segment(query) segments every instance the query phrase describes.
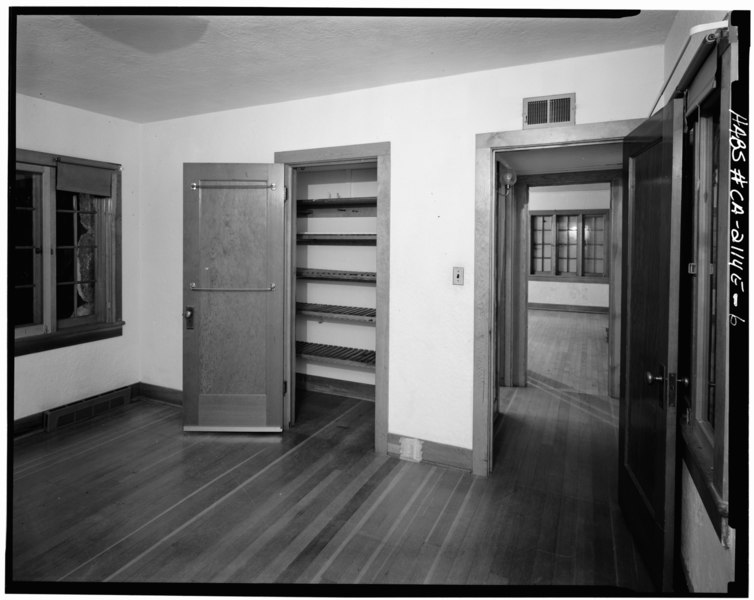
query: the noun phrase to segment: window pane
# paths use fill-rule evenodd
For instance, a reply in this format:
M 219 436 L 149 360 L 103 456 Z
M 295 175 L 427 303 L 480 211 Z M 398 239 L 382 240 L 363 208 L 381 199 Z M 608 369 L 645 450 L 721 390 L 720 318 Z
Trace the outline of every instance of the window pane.
M 58 210 L 56 214 L 57 223 L 56 228 L 57 235 L 56 240 L 56 245 L 59 247 L 72 247 L 74 244 L 74 239 L 75 231 L 74 222 L 75 216 L 73 212 L 69 212 Z
M 79 284 L 77 287 L 76 302 L 77 306 L 76 311 L 76 317 L 82 317 L 94 314 L 94 295 L 95 289 L 93 284 Z
M 30 287 L 16 288 L 13 293 L 13 326 L 21 326 L 35 324 L 34 313 L 34 288 Z
M 13 189 L 14 203 L 16 207 L 26 207 L 31 208 L 35 206 L 34 197 L 34 184 L 35 174 L 27 171 L 20 171 L 16 171 L 15 184 Z
M 13 263 L 15 286 L 25 285 L 34 285 L 35 281 L 35 255 L 33 249 L 15 249 L 13 255 L 14 259 Z
M 57 229 L 58 233 L 57 281 L 58 285 L 58 319 L 66 319 L 86 316 L 95 314 L 94 294 L 97 274 L 95 269 L 97 256 L 96 233 L 98 198 L 85 194 L 73 194 L 58 191 L 57 197 L 59 202 Z
M 32 208 L 19 208 L 17 207 L 15 211 L 12 231 L 14 244 L 16 246 L 33 246 L 35 234 L 34 228 L 35 212 Z
M 26 171 L 18 169 L 15 174 L 11 200 L 13 206 L 11 227 L 13 248 L 12 253 L 12 284 L 14 288 L 12 295 L 12 313 L 11 320 L 15 326 L 38 324 L 42 322 L 41 265 L 41 210 L 42 178 L 41 173 Z
M 545 265 L 544 258 L 550 256 L 550 243 L 549 245 L 551 217 L 542 215 L 532 215 L 531 220 L 531 256 L 530 273 L 534 274 L 539 273 L 545 273 L 550 271 L 550 267 Z
M 66 319 L 74 316 L 74 284 L 57 285 L 57 315 L 58 319 Z
M 583 243 L 582 247 L 584 260 L 583 267 L 583 271 L 584 275 L 605 275 L 605 254 L 604 243 L 605 239 L 604 232 L 606 221 L 605 215 L 584 215 L 583 220 Z
M 56 193 L 56 210 L 71 211 L 75 210 L 75 194 L 71 192 L 66 192 L 58 190 Z
M 705 410 L 706 418 L 712 428 L 715 429 L 716 381 L 716 354 L 717 332 L 717 313 L 716 309 L 717 293 L 717 268 L 712 267 L 709 278 L 709 295 L 708 338 L 706 374 L 707 382 L 707 393 Z M 706 205 L 709 212 L 710 235 L 708 236 L 710 263 L 716 266 L 718 255 L 718 238 L 717 234 L 718 214 L 718 201 L 717 194 L 713 192 L 710 196 L 714 200 Z M 719 167 L 719 154 L 717 150 L 720 145 L 720 126 L 719 119 L 716 115 L 713 119 L 712 126 L 711 171 L 717 174 Z
M 74 249 L 59 249 L 57 250 L 56 265 L 57 268 L 56 275 L 58 283 L 73 283 L 75 279 L 74 261 L 75 253 Z

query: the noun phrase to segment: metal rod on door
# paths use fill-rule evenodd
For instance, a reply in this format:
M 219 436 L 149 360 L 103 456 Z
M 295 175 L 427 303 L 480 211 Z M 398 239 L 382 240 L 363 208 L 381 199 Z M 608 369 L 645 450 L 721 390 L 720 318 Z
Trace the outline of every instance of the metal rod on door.
M 250 183 L 242 185 L 240 181 L 238 185 L 227 185 L 235 183 L 232 181 L 228 181 L 221 185 L 208 185 L 192 182 L 190 186 L 192 190 L 203 189 L 267 189 L 276 190 L 278 186 L 274 183 L 260 183 L 258 184 Z
M 197 287 L 195 282 L 190 282 L 190 287 L 191 291 L 200 292 L 198 291 L 207 292 L 265 292 L 272 291 L 276 288 L 276 284 L 272 283 L 266 288 L 209 288 Z

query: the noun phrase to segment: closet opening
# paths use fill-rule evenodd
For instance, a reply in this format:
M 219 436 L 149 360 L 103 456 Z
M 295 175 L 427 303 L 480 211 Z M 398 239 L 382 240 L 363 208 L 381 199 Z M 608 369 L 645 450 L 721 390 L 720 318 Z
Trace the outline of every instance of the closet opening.
M 286 263 L 288 290 L 286 297 L 286 370 L 287 384 L 284 421 L 289 429 L 304 426 L 324 410 L 337 413 L 352 410 L 366 415 L 359 423 L 359 428 L 373 427 L 374 449 L 380 453 L 387 450 L 387 307 L 389 239 L 389 144 L 371 144 L 363 146 L 276 153 L 275 161 L 286 166 L 286 234 L 288 239 Z
M 376 328 L 377 167 L 375 162 L 360 163 L 295 167 L 293 174 L 292 200 L 295 204 L 295 283 L 293 326 L 295 347 L 295 377 L 291 418 L 294 424 L 306 416 L 307 404 L 316 398 L 321 402 L 331 395 L 375 402 Z

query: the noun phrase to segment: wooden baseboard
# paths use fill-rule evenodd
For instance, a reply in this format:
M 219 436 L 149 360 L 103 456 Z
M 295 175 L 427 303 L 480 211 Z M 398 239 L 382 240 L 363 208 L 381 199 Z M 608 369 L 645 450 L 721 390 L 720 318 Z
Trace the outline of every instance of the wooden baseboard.
M 13 433 L 14 437 L 18 437 L 29 434 L 43 431 L 44 423 L 44 413 L 42 412 L 20 418 L 14 421 L 13 426 Z
M 297 373 L 296 376 L 296 387 L 300 389 L 362 400 L 375 402 L 375 385 L 341 380 L 319 376 Z
M 178 406 L 183 406 L 183 391 L 175 389 L 142 382 L 138 384 L 140 396 L 159 401 Z
M 592 306 L 570 305 L 557 304 L 539 303 L 528 303 L 528 309 L 537 310 L 544 310 L 570 312 L 592 313 L 605 314 L 609 313 L 609 307 Z
M 420 462 L 435 464 L 442 466 L 456 468 L 468 471 L 472 471 L 472 450 L 430 441 L 418 439 L 421 449 L 421 458 Z M 388 433 L 388 454 L 393 456 L 400 457 L 401 453 L 401 438 L 406 437 L 392 433 Z

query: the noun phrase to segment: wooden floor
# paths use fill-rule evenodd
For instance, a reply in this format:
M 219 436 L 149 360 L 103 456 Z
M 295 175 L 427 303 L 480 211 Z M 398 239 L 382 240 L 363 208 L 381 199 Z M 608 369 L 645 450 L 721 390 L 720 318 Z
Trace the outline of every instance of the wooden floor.
M 607 405 L 557 382 L 550 371 L 528 389 L 506 397 L 506 413 L 496 423 L 495 473 L 486 479 L 455 470 L 373 454 L 373 403 L 316 394 L 306 395 L 299 409 L 300 425 L 282 436 L 182 433 L 180 408 L 144 399 L 85 423 L 48 434 L 34 435 L 15 441 L 12 484 L 11 573 L 13 582 L 38 582 L 47 591 L 74 591 L 93 583 L 113 593 L 128 593 L 128 582 L 148 587 L 149 593 L 160 593 L 162 583 L 174 592 L 223 594 L 237 584 L 391 584 L 543 586 L 607 586 L 599 589 L 564 588 L 574 596 L 652 590 L 616 504 L 616 429 Z M 285 586 L 286 595 L 311 594 L 312 588 Z M 520 587 L 494 588 L 494 595 L 521 594 Z M 403 596 L 434 588 L 400 588 Z M 242 587 L 243 593 L 252 594 L 256 588 Z M 18 588 L 32 590 L 36 585 L 28 583 Z

